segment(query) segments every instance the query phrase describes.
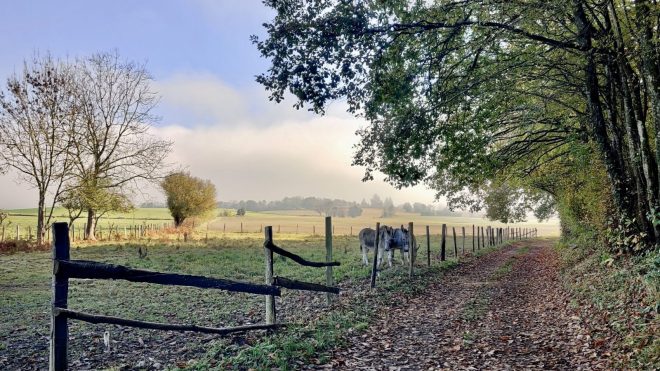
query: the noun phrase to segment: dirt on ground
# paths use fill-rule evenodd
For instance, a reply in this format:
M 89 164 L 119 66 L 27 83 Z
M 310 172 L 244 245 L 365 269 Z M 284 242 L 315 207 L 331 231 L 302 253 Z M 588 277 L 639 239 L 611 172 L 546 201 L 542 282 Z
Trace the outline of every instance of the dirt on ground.
M 595 370 L 608 368 L 607 354 L 602 354 L 589 336 L 589 331 L 568 304 L 570 297 L 562 290 L 558 275 L 558 258 L 552 248 L 554 241 L 535 240 L 518 243 L 464 264 L 444 275 L 426 289 L 424 294 L 408 299 L 403 296 L 389 307 L 379 308 L 375 314 L 379 319 L 363 333 L 349 339 L 348 346 L 335 350 L 332 361 L 323 367 L 341 369 L 406 370 L 410 369 L 439 370 L 505 370 L 510 369 Z

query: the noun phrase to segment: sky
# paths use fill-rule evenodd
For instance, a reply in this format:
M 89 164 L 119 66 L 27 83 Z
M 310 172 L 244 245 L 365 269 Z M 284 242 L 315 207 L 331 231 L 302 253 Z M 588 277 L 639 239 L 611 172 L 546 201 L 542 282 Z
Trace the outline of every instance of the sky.
M 154 79 L 152 87 L 162 97 L 156 113 L 162 118 L 153 128 L 153 134 L 175 142 L 168 161 L 188 170 L 192 175 L 211 180 L 216 185 L 218 200 L 276 200 L 288 196 L 316 196 L 359 201 L 375 194 L 393 199 L 395 203 L 412 202 L 433 203 L 434 192 L 422 186 L 397 190 L 378 177 L 374 181 L 362 182 L 363 169 L 351 166 L 353 146 L 359 140 L 354 132 L 366 123 L 346 113 L 341 102 L 333 103 L 325 116 L 295 110 L 291 98 L 279 104 L 269 101 L 267 93 L 255 80 L 255 76 L 267 70 L 269 62 L 261 57 L 248 38 L 253 34 L 264 36 L 262 24 L 272 19 L 273 13 L 258 0 L 168 0 L 58 1 L 36 0 L 12 1 L 2 0 L 0 6 L 0 86 L 4 88 L 6 78 L 22 69 L 23 61 L 38 53 L 49 52 L 57 58 L 73 59 L 99 52 L 116 51 L 124 59 L 144 63 Z M 0 209 L 35 207 L 37 193 L 26 184 L 18 182 L 15 173 L 0 175 Z M 136 196 L 136 202 L 165 200 L 163 194 L 155 187 L 144 187 L 146 191 Z

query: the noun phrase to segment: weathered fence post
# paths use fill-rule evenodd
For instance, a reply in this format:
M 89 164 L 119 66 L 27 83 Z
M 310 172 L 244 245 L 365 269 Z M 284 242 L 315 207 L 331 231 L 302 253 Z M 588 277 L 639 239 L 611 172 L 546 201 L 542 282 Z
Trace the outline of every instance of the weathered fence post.
M 70 256 L 70 244 L 67 223 L 53 223 L 53 241 L 52 245 L 53 263 L 52 290 L 53 294 L 51 306 L 51 323 L 50 346 L 50 354 L 49 369 L 52 371 L 67 370 L 68 322 L 66 317 L 62 315 L 56 315 L 57 308 L 67 308 L 68 296 L 68 277 L 59 275 L 58 272 L 58 261 L 63 260 L 69 260 Z
M 414 238 L 413 223 L 414 222 L 409 222 L 409 230 L 410 242 L 409 251 L 410 259 L 409 276 L 411 279 L 414 273 L 414 264 L 416 256 L 416 238 Z
M 273 251 L 266 246 L 269 245 L 273 242 L 272 228 L 271 226 L 267 226 L 264 231 L 265 235 L 265 244 L 264 248 L 265 256 L 266 269 L 265 276 L 265 280 L 267 285 L 273 285 Z M 275 296 L 269 294 L 266 298 L 266 324 L 276 324 L 276 319 Z
M 441 261 L 445 261 L 446 259 L 446 224 L 442 224 L 442 228 L 441 245 Z
M 20 238 L 20 232 L 19 234 L 20 230 L 19 225 L 16 225 L 16 240 L 19 240 Z
M 463 225 L 462 230 L 462 235 L 463 239 L 462 244 L 462 254 L 465 255 L 465 247 L 466 237 L 465 228 Z
M 426 229 L 426 233 L 427 251 L 427 266 L 431 266 L 430 244 L 430 228 L 427 224 Z
M 481 244 L 482 248 L 486 248 L 485 241 L 485 232 L 484 227 L 481 227 L 481 237 L 482 239 Z
M 374 247 L 374 257 L 371 275 L 371 288 L 375 288 L 376 278 L 378 265 L 377 265 L 380 234 L 380 224 L 378 221 L 376 224 L 375 240 Z
M 325 219 L 325 229 L 326 237 L 325 235 L 326 257 L 326 262 L 332 262 L 332 233 L 333 229 L 331 217 L 327 216 Z M 333 271 L 332 266 L 326 266 L 326 285 L 330 287 L 334 286 L 333 277 Z M 328 292 L 326 295 L 328 305 L 332 302 L 333 298 L 333 294 Z
M 481 238 L 480 233 L 481 227 L 477 226 L 477 249 L 479 250 L 481 247 Z
M 458 261 L 458 254 L 457 241 L 455 227 L 452 227 L 453 238 L 454 242 L 454 249 L 455 257 Z
M 313 234 L 311 234 L 315 236 L 316 234 L 315 229 L 315 225 L 313 225 Z
M 240 233 L 243 233 L 243 222 L 241 222 L 240 225 Z
M 473 254 L 475 251 L 475 226 L 473 223 L 472 228 L 472 246 Z

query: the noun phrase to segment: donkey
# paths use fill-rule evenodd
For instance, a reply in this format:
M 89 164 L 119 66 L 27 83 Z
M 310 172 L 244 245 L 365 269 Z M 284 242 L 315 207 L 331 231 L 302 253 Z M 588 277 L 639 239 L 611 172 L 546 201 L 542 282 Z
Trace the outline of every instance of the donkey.
M 362 260 L 365 265 L 369 265 L 367 254 L 368 250 L 375 250 L 376 231 L 371 228 L 365 228 L 360 231 L 358 235 L 360 243 L 360 247 L 362 254 Z M 380 267 L 383 259 L 383 252 L 389 250 L 389 246 L 391 239 L 393 228 L 386 226 L 381 226 L 379 232 L 379 246 L 377 266 Z
M 409 253 L 411 244 L 410 241 L 410 232 L 402 226 L 393 230 L 390 243 L 387 250 L 388 254 L 388 264 L 390 268 L 392 265 L 394 254 L 394 250 L 400 250 L 401 254 L 401 258 L 402 264 L 409 260 Z M 413 235 L 413 241 L 412 245 L 415 246 L 415 239 Z

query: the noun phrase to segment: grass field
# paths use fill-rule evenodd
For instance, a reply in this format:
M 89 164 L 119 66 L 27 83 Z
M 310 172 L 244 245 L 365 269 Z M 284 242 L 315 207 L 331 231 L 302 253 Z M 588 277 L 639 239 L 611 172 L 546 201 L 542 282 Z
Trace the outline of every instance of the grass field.
M 246 237 L 261 238 L 263 227 L 269 225 L 273 226 L 275 234 L 289 238 L 303 238 L 304 236 L 324 234 L 324 217 L 311 210 L 290 210 L 259 212 L 249 212 L 244 216 L 223 216 L 223 210 L 218 209 L 215 217 L 208 221 L 196 222 L 194 238 L 217 237 Z M 357 235 L 360 229 L 367 227 L 375 228 L 376 223 L 397 226 L 413 222 L 416 227 L 417 234 L 422 233 L 428 224 L 431 234 L 440 234 L 442 224 L 447 224 L 451 234 L 451 227 L 455 227 L 457 234 L 461 234 L 461 227 L 465 227 L 468 235 L 472 235 L 472 225 L 481 226 L 506 227 L 502 224 L 491 222 L 482 217 L 422 216 L 418 214 L 408 213 L 400 213 L 390 218 L 381 218 L 381 209 L 365 209 L 362 215 L 356 218 L 333 218 L 333 235 Z M 121 236 L 125 227 L 141 225 L 171 225 L 171 218 L 167 209 L 161 208 L 141 208 L 127 214 L 111 213 L 101 219 L 98 226 L 102 232 L 112 228 Z M 5 239 L 14 238 L 18 224 L 20 234 L 24 239 L 29 229 L 34 230 L 36 225 L 36 209 L 17 209 L 8 211 L 10 215 L 5 233 Z M 543 223 L 531 221 L 524 223 L 509 224 L 513 228 L 538 228 L 539 236 L 559 236 L 559 227 L 557 219 Z M 55 221 L 68 221 L 66 210 L 58 208 L 53 212 Z M 75 227 L 78 231 L 82 230 L 85 221 L 82 217 L 75 222 Z M 171 239 L 173 236 L 161 236 L 162 239 Z

